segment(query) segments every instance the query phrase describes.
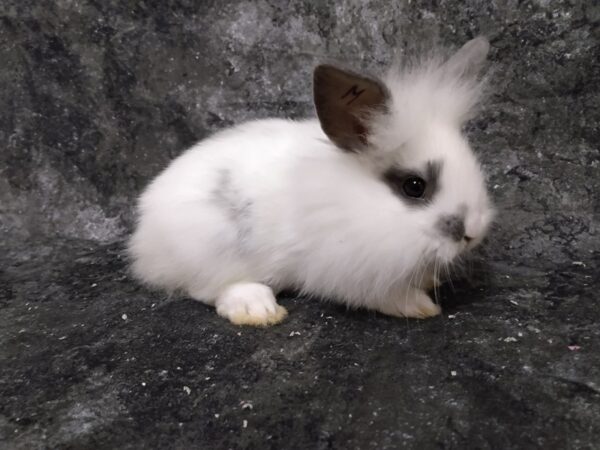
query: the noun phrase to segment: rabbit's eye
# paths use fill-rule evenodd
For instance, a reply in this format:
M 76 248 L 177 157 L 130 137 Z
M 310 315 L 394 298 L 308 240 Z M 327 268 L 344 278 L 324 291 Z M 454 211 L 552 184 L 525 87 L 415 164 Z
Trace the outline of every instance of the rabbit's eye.
M 404 181 L 403 188 L 405 194 L 410 197 L 417 198 L 422 198 L 425 192 L 426 186 L 426 182 L 422 178 L 415 176 L 410 176 Z
M 439 179 L 442 167 L 442 163 L 437 161 L 429 161 L 421 171 L 417 168 L 405 169 L 401 167 L 391 167 L 382 174 L 382 181 L 405 203 L 411 206 L 422 207 L 429 205 L 439 188 Z

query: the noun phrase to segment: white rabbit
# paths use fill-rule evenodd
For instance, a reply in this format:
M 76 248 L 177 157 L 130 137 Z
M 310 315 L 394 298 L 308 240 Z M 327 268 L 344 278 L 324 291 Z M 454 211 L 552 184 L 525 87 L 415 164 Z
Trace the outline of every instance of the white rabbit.
M 441 313 L 426 291 L 437 283 L 436 272 L 482 241 L 493 215 L 479 163 L 460 130 L 479 98 L 482 89 L 475 72 L 484 62 L 490 44 L 481 37 L 470 41 L 444 64 L 432 58 L 406 68 L 391 70 L 382 82 L 323 64 L 314 70 L 314 98 L 318 119 L 302 121 L 271 119 L 246 123 L 213 135 L 182 154 L 150 184 L 139 200 L 139 221 L 128 246 L 135 275 L 150 286 L 183 291 L 191 297 L 216 307 L 217 313 L 236 324 L 265 325 L 280 322 L 288 312 L 276 302 L 275 292 L 286 288 L 395 316 L 423 318 Z

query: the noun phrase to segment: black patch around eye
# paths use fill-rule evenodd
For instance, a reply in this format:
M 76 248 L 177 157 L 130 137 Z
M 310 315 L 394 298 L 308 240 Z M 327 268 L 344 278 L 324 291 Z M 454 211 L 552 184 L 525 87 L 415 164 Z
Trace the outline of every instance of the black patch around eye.
M 439 180 L 443 164 L 442 162 L 438 161 L 429 161 L 426 166 L 425 177 L 428 182 L 429 186 L 429 192 L 431 197 L 438 192 L 439 188 Z
M 429 203 L 439 189 L 439 180 L 442 167 L 442 163 L 438 161 L 429 161 L 423 171 L 417 171 L 394 167 L 387 170 L 383 175 L 383 180 L 396 195 L 413 205 L 420 205 Z

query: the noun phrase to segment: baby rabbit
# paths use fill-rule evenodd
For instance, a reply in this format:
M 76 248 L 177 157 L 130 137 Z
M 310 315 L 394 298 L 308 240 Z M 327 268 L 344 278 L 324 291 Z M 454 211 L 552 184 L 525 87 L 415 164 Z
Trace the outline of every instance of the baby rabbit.
M 265 325 L 279 323 L 288 313 L 277 301 L 274 293 L 286 288 L 399 317 L 427 318 L 441 313 L 426 291 L 438 283 L 437 273 L 483 239 L 493 215 L 480 166 L 460 129 L 482 94 L 476 75 L 488 52 L 489 43 L 482 36 L 468 42 L 446 62 L 431 59 L 389 72 L 382 81 L 322 64 L 314 69 L 314 101 L 318 118 L 302 121 L 272 119 L 249 122 L 217 133 L 182 154 L 150 184 L 139 200 L 139 219 L 128 248 L 136 277 L 153 287 L 182 291 L 197 300 L 216 307 L 217 313 L 236 324 Z

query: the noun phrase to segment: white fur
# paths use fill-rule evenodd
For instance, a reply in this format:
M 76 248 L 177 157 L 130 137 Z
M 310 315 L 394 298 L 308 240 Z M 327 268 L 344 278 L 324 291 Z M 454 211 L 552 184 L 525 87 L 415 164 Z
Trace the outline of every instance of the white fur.
M 373 117 L 369 151 L 362 155 L 343 152 L 329 141 L 317 120 L 296 121 L 273 119 L 250 122 L 219 133 L 187 150 L 153 181 L 139 200 L 139 222 L 128 246 L 136 276 L 146 283 L 169 290 L 181 289 L 194 298 L 216 306 L 225 318 L 240 306 L 235 304 L 228 309 L 218 300 L 235 284 L 238 297 L 255 298 L 272 309 L 268 292 L 258 295 L 257 282 L 276 290 L 294 288 L 308 294 L 382 311 L 388 314 L 422 317 L 439 313 L 439 308 L 423 299 L 423 289 L 432 284 L 438 265 L 451 263 L 468 245 L 448 240 L 434 226 L 441 214 L 452 214 L 466 208 L 466 234 L 475 238 L 468 247 L 476 245 L 484 236 L 492 216 L 480 166 L 459 128 L 480 94 L 478 86 L 429 63 L 408 72 L 388 76 L 385 82 L 393 97 L 389 115 Z M 431 161 L 443 161 L 440 190 L 429 207 L 409 207 L 381 181 L 381 170 L 393 163 L 419 168 Z

